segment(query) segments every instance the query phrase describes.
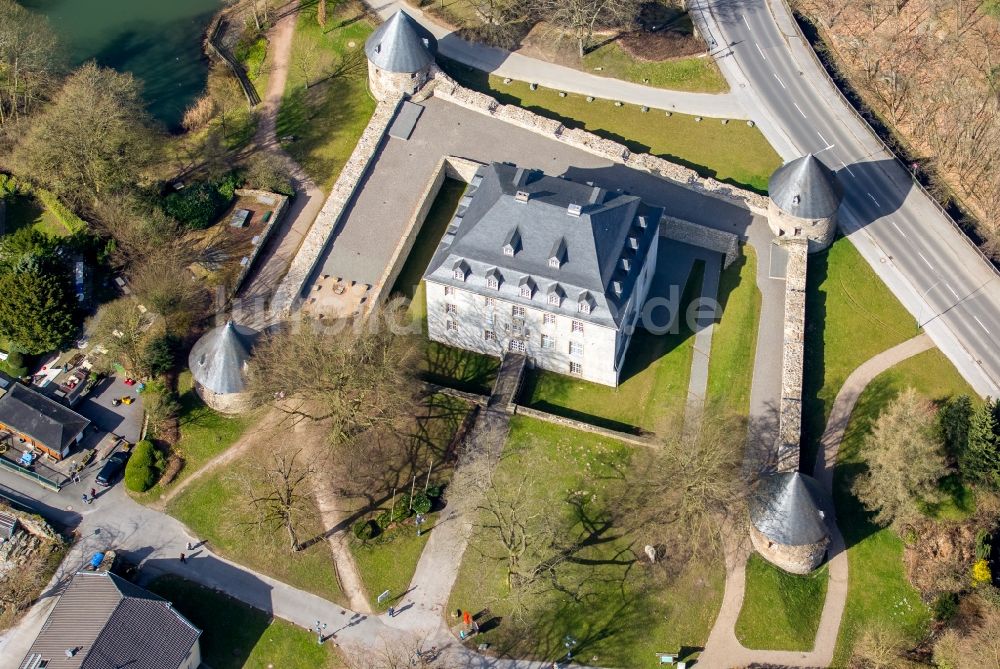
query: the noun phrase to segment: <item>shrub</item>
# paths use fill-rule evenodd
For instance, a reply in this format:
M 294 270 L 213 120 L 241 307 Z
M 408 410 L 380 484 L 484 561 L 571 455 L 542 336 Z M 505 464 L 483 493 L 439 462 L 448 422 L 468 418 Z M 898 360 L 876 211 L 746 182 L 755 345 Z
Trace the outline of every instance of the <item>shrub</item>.
M 28 371 L 23 354 L 17 351 L 13 351 L 8 354 L 7 360 L 0 362 L 0 369 L 15 378 L 22 378 L 26 376 Z
M 971 576 L 973 586 L 977 587 L 988 584 L 992 581 L 992 573 L 989 565 L 987 559 L 979 559 L 973 564 Z
M 163 374 L 174 368 L 181 343 L 180 338 L 175 335 L 163 334 L 150 341 L 146 348 L 146 364 L 153 375 Z
M 87 223 L 64 205 L 54 193 L 38 187 L 35 191 L 36 196 L 42 203 L 49 212 L 53 214 L 68 231 L 73 234 L 83 231 L 87 228 Z
M 392 520 L 388 511 L 384 511 L 379 513 L 375 520 L 375 524 L 376 523 L 380 530 L 385 530 L 391 524 Z
M 432 502 L 428 495 L 422 492 L 419 492 L 414 496 L 412 505 L 413 509 L 416 513 L 425 514 L 431 510 Z
M 149 440 L 142 440 L 135 445 L 131 456 L 126 465 L 124 480 L 126 488 L 134 492 L 145 492 L 154 486 L 159 477 L 163 456 L 156 450 L 154 445 Z
M 367 519 L 360 520 L 354 524 L 353 531 L 356 538 L 363 541 L 366 541 L 373 538 L 378 530 L 378 525 Z
M 428 487 L 426 491 L 426 495 L 432 500 L 440 499 L 443 493 L 443 487 L 439 484 L 432 486 Z
M 164 198 L 163 205 L 164 211 L 184 225 L 192 229 L 203 229 L 208 227 L 214 220 L 219 209 L 225 204 L 220 194 L 211 184 L 203 182 L 186 186 L 182 190 L 171 193 Z
M 957 613 L 959 600 L 957 593 L 947 592 L 938 596 L 933 605 L 933 612 L 935 620 L 946 623 L 953 619 Z

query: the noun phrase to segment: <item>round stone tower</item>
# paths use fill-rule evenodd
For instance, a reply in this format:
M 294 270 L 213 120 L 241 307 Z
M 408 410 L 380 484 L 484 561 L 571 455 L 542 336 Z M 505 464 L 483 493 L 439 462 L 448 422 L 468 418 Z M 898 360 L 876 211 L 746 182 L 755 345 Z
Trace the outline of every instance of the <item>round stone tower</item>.
M 822 561 L 830 541 L 823 508 L 829 508 L 826 494 L 815 479 L 795 471 L 766 474 L 758 481 L 750 500 L 751 540 L 754 547 L 765 559 L 788 572 L 796 574 L 806 574 L 817 568 Z
M 822 250 L 832 243 L 836 230 L 836 216 L 842 197 L 842 188 L 835 174 L 811 153 L 785 164 L 773 173 L 768 183 L 769 195 L 768 221 L 773 233 L 779 237 L 798 237 L 807 239 L 810 253 Z
M 390 99 L 400 94 L 412 95 L 424 85 L 429 78 L 436 48 L 436 41 L 432 34 L 404 11 L 399 10 L 369 36 L 365 44 L 365 52 L 368 59 L 369 85 L 373 95 L 380 100 Z
M 223 413 L 238 413 L 249 408 L 249 400 L 246 390 L 245 368 L 258 333 L 253 329 L 230 321 L 207 332 L 193 346 L 189 356 L 189 364 L 197 393 L 208 406 Z

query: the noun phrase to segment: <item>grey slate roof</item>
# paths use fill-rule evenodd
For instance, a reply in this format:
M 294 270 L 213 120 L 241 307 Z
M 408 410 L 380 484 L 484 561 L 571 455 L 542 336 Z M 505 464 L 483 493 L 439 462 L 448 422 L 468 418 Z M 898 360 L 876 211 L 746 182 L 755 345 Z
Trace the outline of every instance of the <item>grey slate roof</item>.
M 7 392 L 0 398 L 0 422 L 52 449 L 60 452 L 71 444 L 76 437 L 89 426 L 90 421 L 62 404 L 23 385 L 15 382 L 10 385 Z
M 200 637 L 201 632 L 172 608 L 171 603 L 108 572 L 80 572 L 74 576 L 54 607 L 21 664 L 21 669 L 34 666 L 39 659 L 47 660 L 46 669 L 117 669 L 123 667 L 131 669 L 177 669 Z M 67 656 L 67 649 L 75 649 L 73 656 Z
M 829 536 L 822 509 L 827 507 L 827 496 L 815 479 L 796 471 L 772 473 L 761 477 L 754 490 L 749 503 L 751 521 L 756 528 L 770 540 L 782 545 L 797 546 L 814 544 Z
M 365 52 L 369 60 L 383 70 L 399 73 L 416 73 L 433 62 L 436 48 L 436 41 L 432 34 L 404 11 L 400 9 L 369 36 L 365 43 Z
M 195 381 L 215 393 L 226 394 L 243 392 L 246 388 L 244 369 L 257 336 L 257 331 L 249 327 L 236 324 L 230 320 L 225 325 L 217 327 L 204 334 L 193 346 L 189 356 L 189 366 Z
M 479 168 L 424 275 L 426 279 L 518 303 L 610 327 L 618 327 L 659 226 L 662 209 L 646 205 L 637 197 L 507 164 L 495 163 Z M 520 297 L 519 288 L 524 277 L 531 277 L 536 288 L 531 298 Z M 548 304 L 547 297 L 557 287 L 565 297 L 559 307 Z M 498 273 L 503 279 L 498 291 L 487 287 L 486 277 Z M 517 243 L 512 257 L 503 254 L 515 228 Z M 578 302 L 589 294 L 590 314 L 579 312 Z M 455 267 L 469 268 L 465 282 L 454 277 Z M 549 261 L 555 252 L 559 257 L 559 267 L 551 267 Z M 628 272 L 622 267 L 622 257 L 630 260 Z M 579 214 L 570 213 L 570 205 L 579 205 Z M 620 295 L 614 291 L 615 284 L 622 289 Z
M 818 219 L 832 216 L 837 210 L 842 199 L 843 189 L 834 173 L 812 154 L 807 155 L 788 162 L 773 173 L 768 184 L 769 196 L 780 209 L 794 216 L 805 219 Z

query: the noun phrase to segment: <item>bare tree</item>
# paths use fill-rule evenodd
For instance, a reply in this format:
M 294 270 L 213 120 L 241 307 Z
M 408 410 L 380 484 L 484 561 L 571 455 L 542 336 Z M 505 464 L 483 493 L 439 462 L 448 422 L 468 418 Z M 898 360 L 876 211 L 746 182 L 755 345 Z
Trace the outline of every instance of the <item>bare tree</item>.
M 16 121 L 24 114 L 30 114 L 37 102 L 49 96 L 58 82 L 58 73 L 61 63 L 59 43 L 45 18 L 29 11 L 13 0 L 0 0 L 0 61 L 0 127 L 8 121 Z
M 895 669 L 903 665 L 904 638 L 899 630 L 876 621 L 862 632 L 852 654 L 850 666 L 860 669 Z
M 146 360 L 147 348 L 155 321 L 151 313 L 143 309 L 132 297 L 123 297 L 102 306 L 95 317 L 96 321 L 92 328 L 94 338 L 102 343 L 111 358 L 126 367 L 130 372 L 143 377 L 148 371 Z
M 636 16 L 639 3 L 635 0 L 543 0 L 538 11 L 555 25 L 571 33 L 577 44 L 580 58 L 584 58 L 592 43 L 593 35 L 598 28 L 620 28 L 629 26 Z
M 291 552 L 299 551 L 301 546 L 297 536 L 302 522 L 313 517 L 315 509 L 308 483 L 315 472 L 311 465 L 303 462 L 300 458 L 302 449 L 295 450 L 279 448 L 263 458 L 258 466 L 232 474 L 243 491 L 247 503 L 254 511 L 252 526 L 262 531 L 282 529 L 287 533 Z
M 963 615 L 964 623 L 946 631 L 941 635 L 935 644 L 933 656 L 936 666 L 944 668 L 981 669 L 997 669 L 1000 665 L 1000 607 L 974 595 L 968 603 L 973 610 L 970 614 Z

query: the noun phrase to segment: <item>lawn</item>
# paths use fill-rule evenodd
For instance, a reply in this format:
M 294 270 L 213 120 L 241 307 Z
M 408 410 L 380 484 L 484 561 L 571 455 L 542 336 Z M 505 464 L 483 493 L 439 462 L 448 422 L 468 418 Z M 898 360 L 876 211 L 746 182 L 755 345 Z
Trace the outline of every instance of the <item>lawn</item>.
M 661 570 L 636 562 L 633 551 L 639 551 L 627 529 L 617 527 L 609 512 L 622 488 L 623 473 L 637 454 L 621 442 L 521 417 L 512 418 L 509 438 L 494 480 L 500 490 L 525 484 L 525 515 L 529 537 L 543 517 L 557 523 L 559 541 L 574 548 L 572 557 L 556 566 L 555 574 L 560 587 L 547 587 L 529 597 L 532 603 L 521 620 L 514 616 L 507 588 L 505 562 L 485 556 L 503 554 L 494 535 L 478 530 L 467 547 L 448 608 L 477 612 L 488 606 L 490 614 L 481 623 L 489 629 L 473 639 L 475 644 L 487 642 L 499 655 L 552 661 L 565 655 L 564 638 L 568 633 L 578 641 L 573 655 L 591 666 L 652 667 L 654 652 L 702 647 L 721 603 L 723 576 L 721 561 L 692 560 L 684 564 L 679 573 L 668 578 Z M 486 620 L 499 617 L 499 624 L 491 628 Z
M 703 176 L 716 178 L 721 181 L 765 193 L 770 174 L 783 163 L 758 129 L 738 120 L 722 126 L 720 119 L 705 119 L 699 122 L 696 117 L 673 113 L 669 117 L 660 109 L 643 113 L 641 108 L 633 105 L 616 106 L 610 100 L 597 100 L 587 103 L 584 96 L 572 94 L 560 98 L 558 91 L 541 88 L 531 92 L 528 83 L 520 82 L 503 83 L 502 79 L 447 60 L 438 58 L 445 70 L 464 86 L 489 94 L 505 104 L 513 104 L 561 122 L 568 127 L 581 127 L 600 136 L 621 142 L 633 152 L 649 153 L 691 168 Z
M 427 521 L 421 525 L 421 536 L 417 538 L 415 526 L 409 522 L 401 525 L 372 540 L 363 543 L 352 536 L 349 544 L 371 604 L 374 610 L 385 610 L 391 605 L 398 606 L 411 581 L 421 554 L 431 534 L 432 529 L 439 519 L 439 513 L 432 513 L 427 515 Z M 391 596 L 380 605 L 377 601 L 377 596 L 385 590 L 390 590 Z
M 728 84 L 712 57 L 696 57 L 679 58 L 655 62 L 637 60 L 631 56 L 615 42 L 610 42 L 590 52 L 584 57 L 582 68 L 595 74 L 659 88 L 674 90 L 705 93 L 720 93 L 729 91 Z
M 676 333 L 654 334 L 639 328 L 630 342 L 618 388 L 579 380 L 571 376 L 540 370 L 530 370 L 526 375 L 521 401 L 530 407 L 626 432 L 663 432 L 683 411 L 686 399 L 694 348 L 694 337 L 682 318 Z M 681 314 L 700 293 L 704 269 L 703 261 L 696 261 L 681 296 Z M 650 289 L 650 296 L 669 296 L 669 287 L 658 272 Z M 671 250 L 670 245 L 660 243 L 658 266 L 665 267 Z
M 761 295 L 756 283 L 757 259 L 755 251 L 748 245 L 742 245 L 740 257 L 728 268 L 723 271 L 720 279 L 719 298 L 721 317 L 713 333 L 707 392 L 707 404 L 745 415 L 749 413 L 750 396 L 761 302 Z
M 851 492 L 853 481 L 863 470 L 861 455 L 864 439 L 881 410 L 903 389 L 911 387 L 938 403 L 956 394 L 976 395 L 940 351 L 933 349 L 904 361 L 875 378 L 859 398 L 839 452 L 834 484 L 834 494 L 839 525 L 848 548 L 849 569 L 848 596 L 836 649 L 835 666 L 843 666 L 851 654 L 854 644 L 863 630 L 876 622 L 893 626 L 915 642 L 923 636 L 931 613 L 921 601 L 919 593 L 907 582 L 902 565 L 903 543 L 892 531 L 878 527 L 871 520 L 871 516 Z
M 13 195 L 6 198 L 7 203 L 5 223 L 3 230 L 4 234 L 10 234 L 23 227 L 30 227 L 51 237 L 65 237 L 71 233 L 52 212 L 45 208 L 38 199 L 30 195 Z
M 339 665 L 331 644 L 318 645 L 314 634 L 285 621 L 273 618 L 269 614 L 250 607 L 228 596 L 174 576 L 162 576 L 151 582 L 148 589 L 173 603 L 176 609 L 204 633 L 199 640 L 203 664 L 214 669 L 272 669 L 276 666 L 286 669 L 331 669 Z
M 178 377 L 178 391 L 180 410 L 178 418 L 180 439 L 172 449 L 184 459 L 184 467 L 168 486 L 156 485 L 145 493 L 131 493 L 139 502 L 150 503 L 156 500 L 169 489 L 199 469 L 208 461 L 234 444 L 257 418 L 257 414 L 227 415 L 217 412 L 205 405 L 195 391 L 190 371 L 186 370 Z
M 227 558 L 293 586 L 336 602 L 345 601 L 339 588 L 329 545 L 324 541 L 318 541 L 303 550 L 291 552 L 284 530 L 276 527 L 273 531 L 258 531 L 254 524 L 257 516 L 247 502 L 244 478 L 252 480 L 256 465 L 252 459 L 243 456 L 227 466 L 196 481 L 167 504 L 167 512 L 187 525 L 199 540 L 207 540 L 211 549 Z M 320 534 L 324 530 L 318 513 L 300 523 L 299 534 L 304 541 Z
M 833 401 L 847 377 L 861 364 L 875 355 L 916 335 L 918 331 L 915 320 L 882 282 L 848 239 L 841 237 L 827 251 L 810 255 L 807 281 L 805 351 L 803 391 L 803 463 L 814 462 L 817 441 L 822 434 Z
M 800 650 L 807 651 L 813 648 L 828 585 L 828 573 L 826 565 L 808 575 L 794 575 L 781 570 L 754 553 L 746 564 L 746 592 L 735 630 L 737 638 L 745 647 L 753 649 L 788 650 Z
M 324 191 L 329 191 L 354 149 L 376 106 L 367 89 L 367 72 L 363 44 L 373 28 L 360 6 L 343 1 L 329 4 L 327 27 L 322 29 L 317 23 L 315 5 L 304 7 L 298 15 L 286 87 L 276 122 L 277 134 L 282 140 L 282 145 Z

